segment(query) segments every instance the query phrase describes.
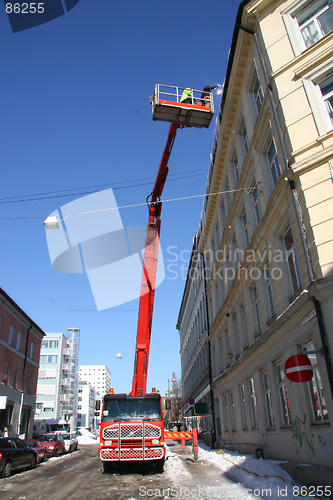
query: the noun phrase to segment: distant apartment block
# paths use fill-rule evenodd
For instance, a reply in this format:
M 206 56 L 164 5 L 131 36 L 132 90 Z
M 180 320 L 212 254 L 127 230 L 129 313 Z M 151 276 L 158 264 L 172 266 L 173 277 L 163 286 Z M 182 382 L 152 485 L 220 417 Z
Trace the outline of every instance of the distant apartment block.
M 111 374 L 108 368 L 104 365 L 81 365 L 79 369 L 79 377 L 80 381 L 85 381 L 89 382 L 91 386 L 95 389 L 96 393 L 96 399 L 102 400 L 105 394 L 109 392 L 111 387 Z
M 40 368 L 38 377 L 37 398 L 35 419 L 63 419 L 68 421 L 74 416 L 74 425 L 76 425 L 78 397 L 78 361 L 79 339 L 80 330 L 76 328 L 71 328 L 67 330 L 67 338 L 62 332 L 58 333 L 47 333 L 42 343 L 40 359 Z
M 5 426 L 9 429 L 9 435 L 16 436 L 31 437 L 35 409 L 39 356 L 42 340 L 45 334 L 41 328 L 0 288 L 0 427 L 1 431 Z
M 77 427 L 88 427 L 92 429 L 96 429 L 95 405 L 96 397 L 96 392 L 89 382 L 85 381 L 79 381 L 78 400 L 78 408 Z

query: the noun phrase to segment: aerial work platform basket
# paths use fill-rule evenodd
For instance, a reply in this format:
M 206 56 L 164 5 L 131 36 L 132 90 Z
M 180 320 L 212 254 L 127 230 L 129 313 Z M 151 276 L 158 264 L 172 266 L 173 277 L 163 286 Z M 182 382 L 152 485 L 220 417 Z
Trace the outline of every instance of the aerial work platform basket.
M 201 90 L 156 84 L 154 95 L 150 97 L 152 105 L 152 116 L 153 120 L 157 120 L 176 123 L 192 127 L 208 128 L 214 113 L 214 107 L 213 96 L 211 92 L 204 92 Z

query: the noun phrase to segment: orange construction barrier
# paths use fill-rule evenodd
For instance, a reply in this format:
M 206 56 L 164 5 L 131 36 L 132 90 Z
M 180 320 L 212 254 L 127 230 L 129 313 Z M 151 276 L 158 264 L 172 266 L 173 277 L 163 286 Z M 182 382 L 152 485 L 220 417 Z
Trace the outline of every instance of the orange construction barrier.
M 184 431 L 175 432 L 177 431 L 165 431 L 164 435 L 165 439 L 180 440 L 182 445 L 182 449 L 185 449 L 185 441 L 186 439 L 194 441 L 193 442 L 193 447 L 194 459 L 197 460 L 198 458 L 198 444 L 197 429 L 193 427 L 192 432 Z

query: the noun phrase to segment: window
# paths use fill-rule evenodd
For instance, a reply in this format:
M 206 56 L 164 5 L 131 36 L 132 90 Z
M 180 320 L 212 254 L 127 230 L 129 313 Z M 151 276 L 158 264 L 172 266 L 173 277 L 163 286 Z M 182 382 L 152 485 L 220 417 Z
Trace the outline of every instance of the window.
M 320 1 L 310 2 L 310 5 L 297 15 L 296 18 L 302 38 L 307 48 L 315 43 L 333 30 L 333 11 L 332 0 L 318 0 Z
M 248 382 L 249 382 L 250 397 L 251 407 L 251 413 L 252 425 L 253 429 L 258 427 L 258 422 L 257 405 L 255 392 L 253 378 L 250 378 Z
M 236 419 L 235 414 L 236 416 L 235 409 L 234 392 L 232 391 L 230 391 L 231 412 L 231 421 L 232 431 L 236 431 Z
M 256 333 L 258 334 L 261 330 L 260 312 L 259 305 L 259 299 L 257 287 L 255 284 L 251 290 L 252 294 L 252 304 L 254 316 Z
M 275 305 L 274 300 L 273 289 L 272 278 L 270 268 L 268 263 L 267 262 L 264 268 L 264 275 L 268 302 L 269 318 L 270 320 L 275 314 Z
M 247 216 L 245 210 L 242 216 L 242 220 L 244 232 L 244 236 L 245 240 L 246 248 L 249 246 L 250 242 L 249 230 Z
M 278 164 L 277 151 L 275 145 L 274 139 L 272 138 L 271 137 L 266 153 L 267 160 L 268 164 L 271 174 L 273 185 L 275 187 L 278 181 L 281 174 L 281 169 L 279 163 Z
M 1 330 L 2 321 L 2 317 L 0 314 L 0 328 Z
M 314 416 L 315 421 L 327 420 L 328 416 L 325 397 L 324 396 L 321 378 L 318 367 L 317 362 L 317 358 L 316 354 L 306 354 L 311 363 L 313 371 L 313 378 L 308 383 Z M 307 351 L 315 351 L 314 343 L 311 341 L 305 346 L 303 350 L 305 355 Z
M 246 405 L 245 392 L 245 388 L 243 384 L 241 385 L 240 386 L 241 405 L 242 407 L 242 418 L 243 430 L 247 430 L 248 427 L 247 422 Z
M 280 407 L 282 419 L 282 424 L 285 426 L 291 424 L 291 420 L 289 400 L 286 386 L 284 370 L 281 362 L 276 363 L 276 372 L 278 388 L 279 396 Z
M 260 206 L 259 192 L 257 188 L 254 188 L 252 192 L 252 197 L 255 215 L 256 222 L 258 225 L 262 217 L 261 204 Z
M 48 360 L 47 362 L 50 363 L 57 363 L 58 361 L 58 356 L 56 355 L 49 355 L 47 356 Z
M 240 353 L 240 349 L 239 334 L 238 323 L 237 316 L 235 313 L 232 317 L 232 325 L 234 341 L 234 347 L 235 351 L 234 356 L 235 358 L 239 357 Z
M 244 345 L 244 349 L 246 349 L 247 348 L 249 344 L 248 331 L 246 318 L 246 314 L 244 306 L 239 306 L 239 309 L 242 326 L 243 332 Z
M 14 328 L 11 324 L 10 327 L 8 340 L 8 344 L 11 345 L 13 344 Z
M 231 165 L 235 178 L 235 184 L 236 186 L 238 182 L 240 177 L 240 173 L 239 164 L 236 151 L 234 148 L 232 155 L 231 156 Z
M 318 87 L 320 90 L 324 104 L 330 120 L 333 125 L 333 73 L 326 78 L 320 82 L 318 83 Z
M 50 340 L 49 343 L 49 348 L 58 348 L 59 342 L 60 341 L 54 340 Z
M 30 349 L 30 354 L 29 356 L 31 360 L 33 358 L 34 346 L 34 342 L 31 342 Z
M 18 332 L 17 337 L 16 346 L 16 350 L 20 351 L 21 342 L 22 336 L 21 332 Z
M 269 382 L 268 373 L 267 369 L 262 372 L 263 382 L 264 394 L 266 413 L 267 428 L 273 428 L 275 424 L 274 423 L 274 417 L 272 404 L 272 400 L 270 387 Z
M 286 255 L 286 260 L 290 279 L 292 294 L 294 295 L 301 287 L 301 282 L 300 280 L 298 266 L 296 252 L 292 232 L 290 226 L 286 232 L 284 238 L 283 238 Z
M 12 384 L 12 388 L 16 389 L 17 379 L 18 370 L 19 369 L 15 368 L 14 369 Z
M 224 420 L 224 428 L 225 432 L 227 432 L 229 431 L 228 416 L 228 410 L 227 397 L 225 393 L 224 395 L 222 395 L 223 402 Z
M 5 365 L 5 369 L 4 373 L 3 382 L 4 385 L 8 385 L 8 381 L 9 375 L 10 365 L 6 363 Z
M 41 346 L 41 348 L 48 348 L 48 341 L 42 341 Z
M 259 81 L 259 79 L 256 66 L 254 64 L 251 80 L 250 79 L 249 91 L 252 95 L 255 107 L 256 112 L 257 116 L 259 112 L 263 101 L 263 91 Z
M 242 117 L 240 122 L 239 131 L 239 135 L 242 146 L 244 150 L 245 155 L 245 157 L 249 149 L 249 141 L 245 124 L 244 118 Z
M 29 394 L 30 394 L 31 380 L 31 375 L 29 375 L 27 376 L 27 380 L 26 393 Z
M 47 356 L 45 355 L 41 355 L 40 358 L 40 364 L 48 363 L 47 362 Z

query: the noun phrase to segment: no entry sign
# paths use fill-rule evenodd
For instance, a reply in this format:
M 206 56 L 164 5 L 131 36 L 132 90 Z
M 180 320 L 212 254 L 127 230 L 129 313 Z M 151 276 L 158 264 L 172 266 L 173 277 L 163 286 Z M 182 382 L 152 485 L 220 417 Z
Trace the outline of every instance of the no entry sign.
M 285 373 L 288 379 L 293 382 L 306 382 L 311 380 L 313 376 L 313 372 L 310 360 L 308 358 L 306 355 L 298 354 L 300 355 L 294 355 L 288 358 L 285 363 Z

